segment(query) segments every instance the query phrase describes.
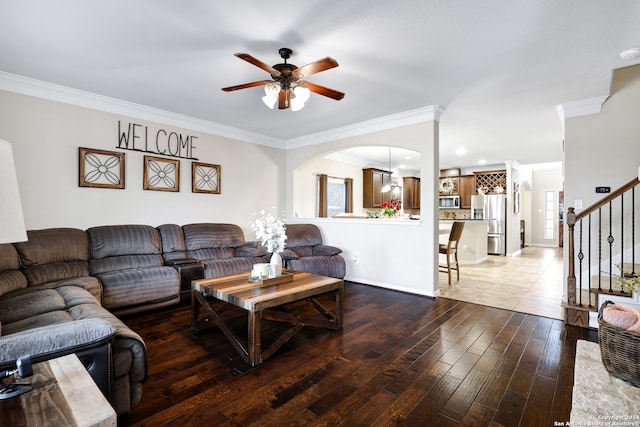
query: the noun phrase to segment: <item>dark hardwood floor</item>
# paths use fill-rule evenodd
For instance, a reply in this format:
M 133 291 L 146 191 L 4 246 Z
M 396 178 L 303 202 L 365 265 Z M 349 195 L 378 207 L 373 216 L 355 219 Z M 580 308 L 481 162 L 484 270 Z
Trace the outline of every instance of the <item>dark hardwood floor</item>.
M 249 425 L 270 426 L 392 426 L 553 426 L 555 421 L 569 421 L 576 343 L 577 339 L 598 340 L 594 332 L 564 325 L 562 321 L 442 298 L 438 300 L 346 282 L 344 327 L 341 332 L 305 327 L 266 362 L 254 368 L 247 366 L 217 328 L 202 332 L 196 340 L 190 330 L 190 306 L 184 306 L 129 318 L 124 321 L 142 336 L 148 345 L 149 377 L 145 384 L 141 403 L 118 422 L 123 426 L 245 426 Z M 236 326 L 240 329 L 244 327 L 239 317 Z

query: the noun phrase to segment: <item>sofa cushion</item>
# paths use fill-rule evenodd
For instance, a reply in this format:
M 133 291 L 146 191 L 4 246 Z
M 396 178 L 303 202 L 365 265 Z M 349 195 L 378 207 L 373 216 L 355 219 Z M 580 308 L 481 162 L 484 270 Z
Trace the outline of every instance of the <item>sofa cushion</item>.
M 27 279 L 20 271 L 16 270 L 10 270 L 8 271 L 0 272 L 0 296 L 16 290 L 23 289 L 27 287 Z
M 236 257 L 232 258 L 211 260 L 204 261 L 205 271 L 205 277 L 209 278 L 214 277 L 218 277 L 231 274 L 245 273 L 249 274 L 253 267 L 253 263 L 268 262 L 266 258 L 262 257 L 254 258 L 249 258 Z
M 146 255 L 131 255 L 115 256 L 99 259 L 93 259 L 89 261 L 90 271 L 92 275 L 98 275 L 107 272 L 132 269 L 137 268 L 144 268 L 162 266 L 164 263 L 164 258 L 158 254 L 148 254 Z
M 286 248 L 281 252 L 281 256 L 283 260 L 285 260 L 298 259 L 299 257 L 297 253 L 289 249 L 286 249 Z
M 298 246 L 294 247 L 290 247 L 289 249 L 293 252 L 299 257 L 306 257 L 313 256 L 313 246 Z
M 89 276 L 88 262 L 89 254 L 88 238 L 84 231 L 71 228 L 53 228 L 41 230 L 33 230 L 27 231 L 28 241 L 14 244 L 22 263 L 22 271 L 26 278 L 29 286 L 36 286 L 44 283 L 76 277 Z
M 23 266 L 28 267 L 50 264 L 69 261 L 87 261 L 89 256 L 87 235 L 83 230 L 72 228 L 51 228 L 40 230 L 31 230 L 27 231 L 28 241 L 14 244 L 20 255 Z
M 0 319 L 6 326 L 17 321 L 33 317 L 48 312 L 66 309 L 66 303 L 64 299 L 56 289 L 43 289 L 32 292 L 21 294 L 14 296 L 10 294 L 3 297 L 0 301 Z
M 15 270 L 18 270 L 20 267 L 20 259 L 18 253 L 15 248 L 12 244 L 0 244 L 0 272 Z
M 153 227 L 145 225 L 114 225 L 110 226 L 91 227 L 87 231 L 91 247 L 91 259 L 98 259 L 115 256 L 128 255 L 134 255 L 161 254 L 162 246 L 160 236 L 157 230 Z
M 245 244 L 244 234 L 241 228 L 234 224 L 200 223 L 183 225 L 185 243 L 187 251 L 192 251 L 207 248 L 234 248 Z
M 313 246 L 322 244 L 322 237 L 319 228 L 313 224 L 286 224 L 286 232 L 287 236 L 286 245 L 289 248 L 304 246 Z
M 256 257 L 264 255 L 263 251 L 256 247 L 247 246 L 245 245 L 246 246 L 241 246 L 235 249 L 235 256 L 239 257 L 243 257 L 247 258 Z
M 109 310 L 163 301 L 178 297 L 180 290 L 180 277 L 178 271 L 171 267 L 153 267 L 151 268 L 140 268 L 108 272 L 96 275 L 103 285 L 103 306 Z
M 195 250 L 191 250 L 186 253 L 190 258 L 194 258 L 201 261 L 232 258 L 235 256 L 235 252 L 234 248 L 228 247 L 223 247 L 219 248 L 207 248 Z
M 344 278 L 346 271 L 344 259 L 340 255 L 336 256 L 324 256 L 306 257 L 295 260 L 290 260 L 288 264 L 289 268 L 292 270 L 308 272 L 313 274 L 338 278 Z
M 327 245 L 318 245 L 313 247 L 313 255 L 316 256 L 331 256 L 336 255 L 341 253 L 342 251 L 341 249 L 333 246 Z
M 161 238 L 162 246 L 162 253 L 165 260 L 172 260 L 186 258 L 186 249 L 183 230 L 181 226 L 174 224 L 165 224 L 157 227 L 159 233 Z
M 19 271 L 20 265 L 20 259 L 18 253 L 12 244 L 0 244 L 0 296 L 13 291 L 27 287 L 27 281 L 25 276 Z

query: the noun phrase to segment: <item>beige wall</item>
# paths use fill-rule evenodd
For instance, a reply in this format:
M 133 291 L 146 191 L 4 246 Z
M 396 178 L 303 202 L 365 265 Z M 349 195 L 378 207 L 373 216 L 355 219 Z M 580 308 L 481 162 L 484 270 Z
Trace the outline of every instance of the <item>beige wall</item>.
M 595 191 L 595 186 L 608 186 L 614 190 L 638 176 L 638 167 L 640 163 L 640 121 L 637 116 L 640 109 L 640 65 L 619 69 L 614 74 L 611 95 L 603 105 L 600 113 L 580 117 L 570 118 L 565 121 L 565 150 L 564 165 L 565 187 L 565 207 L 576 207 L 576 200 L 581 200 L 583 210 L 601 198 Z M 567 277 L 567 267 L 568 245 L 565 244 L 564 277 Z M 640 208 L 640 198 L 636 197 L 636 213 Z M 567 229 L 565 221 L 565 243 L 568 238 Z M 597 233 L 593 232 L 592 239 L 597 239 Z M 608 272 L 609 266 L 601 268 Z M 618 251 L 617 243 L 613 250 Z M 629 223 L 625 229 L 630 230 Z M 576 230 L 576 240 L 579 237 Z
M 9 141 L 13 148 L 27 229 L 55 227 L 69 227 L 86 228 L 97 225 L 128 223 L 159 225 L 164 223 L 227 222 L 238 224 L 253 239 L 249 224 L 255 212 L 275 206 L 280 210 L 284 205 L 284 156 L 281 150 L 165 125 L 9 92 L 0 91 L 0 138 Z M 161 129 L 197 136 L 194 154 L 201 162 L 221 165 L 221 195 L 191 193 L 191 160 L 180 159 L 180 192 L 143 191 L 143 153 L 116 149 L 118 121 L 138 123 L 151 129 Z M 78 187 L 78 147 L 125 152 L 125 190 Z
M 639 118 L 640 106 L 640 65 L 620 69 L 615 72 L 611 95 L 602 107 L 602 113 L 566 119 L 565 124 L 565 156 L 564 160 L 565 176 L 565 206 L 575 206 L 575 200 L 582 200 L 584 209 L 600 198 L 595 192 L 595 186 L 609 186 L 613 189 L 617 188 L 637 176 L 640 163 L 640 122 Z

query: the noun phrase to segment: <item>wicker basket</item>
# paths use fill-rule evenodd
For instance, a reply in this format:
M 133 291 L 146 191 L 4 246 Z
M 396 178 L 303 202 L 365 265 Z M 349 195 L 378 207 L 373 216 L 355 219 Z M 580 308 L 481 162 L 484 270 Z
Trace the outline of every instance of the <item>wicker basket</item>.
M 613 376 L 629 382 L 635 386 L 640 388 L 640 334 L 622 329 L 609 324 L 603 320 L 603 311 L 606 306 L 615 304 L 610 301 L 606 301 L 600 308 L 598 316 L 598 321 L 599 327 L 598 331 L 599 343 L 602 361 L 607 371 Z

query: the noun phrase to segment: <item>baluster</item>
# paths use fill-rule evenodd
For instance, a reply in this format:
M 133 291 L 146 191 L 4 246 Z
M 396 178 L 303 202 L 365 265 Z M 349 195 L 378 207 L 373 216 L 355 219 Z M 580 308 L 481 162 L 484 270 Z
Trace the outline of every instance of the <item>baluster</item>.
M 589 307 L 592 307 L 592 300 L 591 285 L 592 287 L 591 278 L 592 277 L 591 270 L 592 259 L 591 252 L 591 243 L 592 245 L 591 238 L 592 240 L 591 233 L 591 213 L 588 216 L 588 255 L 587 259 L 588 277 L 589 302 Z
M 578 273 L 579 277 L 578 279 L 579 285 L 578 290 L 579 288 L 578 299 L 578 306 L 582 306 L 582 301 L 583 275 L 582 271 L 583 263 L 584 256 L 582 248 L 583 242 L 583 221 L 581 218 L 579 225 L 579 245 L 578 258 L 579 262 Z
M 620 195 L 621 206 L 620 221 L 620 247 L 621 251 L 620 262 L 620 277 L 622 278 L 624 275 L 624 217 L 624 193 Z M 625 294 L 624 288 L 622 284 L 620 284 L 621 289 L 621 293 Z
M 633 187 L 631 191 L 632 191 L 632 201 L 631 203 L 632 207 L 631 211 L 632 221 L 632 233 L 631 237 L 632 241 L 632 274 L 636 275 L 635 274 L 635 187 Z
M 602 262 L 602 213 L 601 208 L 598 208 L 599 217 L 598 234 L 598 266 L 600 267 Z M 600 293 L 602 290 L 601 281 L 602 283 L 602 269 L 598 268 L 598 289 Z
M 614 239 L 612 233 L 613 222 L 612 219 L 612 202 L 609 202 L 609 234 L 607 240 L 609 244 L 609 292 L 614 292 L 612 287 L 613 283 L 612 277 L 613 279 L 612 272 L 613 245 Z

